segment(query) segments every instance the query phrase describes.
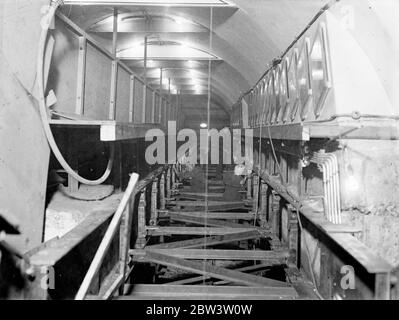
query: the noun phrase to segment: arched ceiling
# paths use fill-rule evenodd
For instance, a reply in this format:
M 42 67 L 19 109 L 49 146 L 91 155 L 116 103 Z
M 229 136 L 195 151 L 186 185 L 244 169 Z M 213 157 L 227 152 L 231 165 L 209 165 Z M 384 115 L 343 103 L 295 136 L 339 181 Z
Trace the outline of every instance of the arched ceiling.
M 198 107 L 197 113 L 206 112 L 203 101 L 207 101 L 208 75 L 210 70 L 211 109 L 215 109 L 215 116 L 228 119 L 228 114 L 232 104 L 258 80 L 274 58 L 280 55 L 328 0 L 234 0 L 234 5 L 227 5 L 222 0 L 176 1 L 187 5 L 176 6 L 154 5 L 165 1 L 161 0 L 147 1 L 146 5 L 121 5 L 121 2 L 133 2 L 126 0 L 114 2 L 118 11 L 118 31 L 117 52 L 119 57 L 138 74 L 145 76 L 148 82 L 157 89 L 160 85 L 160 68 L 163 68 L 163 89 L 168 89 L 170 80 L 172 91 L 177 91 L 184 95 L 186 102 L 190 96 L 198 96 L 192 101 L 197 101 Z M 109 48 L 112 46 L 113 16 L 114 6 L 108 5 L 64 5 L 62 12 Z M 144 70 L 144 57 L 145 37 L 147 37 L 147 68 Z M 194 116 L 192 108 L 183 109 L 187 116 Z M 213 1 L 213 6 L 208 5 Z

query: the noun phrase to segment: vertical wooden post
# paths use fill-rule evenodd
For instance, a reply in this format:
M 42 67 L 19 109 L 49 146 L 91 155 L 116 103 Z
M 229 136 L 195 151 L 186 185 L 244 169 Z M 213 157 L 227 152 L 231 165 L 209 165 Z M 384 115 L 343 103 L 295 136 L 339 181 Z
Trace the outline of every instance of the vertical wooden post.
M 71 134 L 68 139 L 68 159 L 70 164 L 73 170 L 74 169 L 77 173 L 79 164 L 78 162 L 78 158 L 74 148 L 73 149 L 74 141 L 74 136 L 75 135 Z M 79 188 L 79 183 L 72 175 L 68 174 L 68 191 L 72 194 L 77 192 Z
M 163 104 L 163 99 L 161 95 L 160 100 L 159 115 L 159 124 L 160 124 L 164 123 L 162 121 L 162 114 L 163 110 L 162 112 Z
M 181 93 L 179 89 L 177 97 L 176 116 L 175 117 L 177 124 L 177 130 L 180 130 L 181 125 L 180 120 L 179 113 L 180 115 L 179 109 L 180 111 L 181 97 Z
M 280 156 L 280 167 L 283 181 L 286 183 L 287 183 L 287 170 L 288 166 L 287 163 L 287 159 L 285 155 L 286 154 L 281 153 Z
M 162 107 L 163 105 L 161 112 L 162 112 L 161 119 L 162 119 L 161 123 L 164 127 L 165 125 L 165 113 L 167 105 L 166 100 L 166 99 L 167 98 L 163 99 Z
M 172 190 L 175 191 L 177 189 L 176 184 L 176 174 L 175 167 L 174 164 L 171 168 L 171 176 Z
M 268 186 L 262 179 L 260 186 L 260 211 L 259 209 L 260 214 L 259 218 L 261 227 L 265 227 L 267 222 L 267 217 L 266 219 L 267 211 L 267 196 Z
M 76 193 L 79 189 L 79 182 L 75 178 L 68 174 L 68 190 L 71 194 Z
M 269 156 L 268 171 L 270 175 L 272 175 L 276 172 L 274 171 L 275 165 L 275 161 L 273 156 L 272 153 L 271 146 L 269 149 Z
M 165 175 L 166 174 L 162 173 L 160 183 L 160 210 L 164 210 L 166 209 L 165 192 Z
M 253 178 L 253 210 L 252 210 L 257 216 L 258 211 L 259 201 L 259 176 L 255 175 Z
M 115 6 L 113 9 L 113 31 L 112 48 L 112 52 L 115 58 L 116 58 L 117 44 L 118 26 L 118 10 Z
M 271 211 L 271 215 L 270 220 L 271 218 L 271 224 L 273 232 L 281 239 L 281 230 L 280 225 L 281 221 L 280 212 L 280 204 L 281 198 L 279 194 L 276 191 L 272 190 L 272 196 Z
M 158 202 L 158 178 L 155 178 L 152 184 L 151 201 L 151 216 L 150 225 L 157 225 L 158 223 L 158 207 L 157 209 Z
M 142 111 L 142 117 L 141 121 L 142 123 L 146 123 L 146 110 L 147 94 L 147 88 L 146 84 L 143 84 L 143 94 Z
M 118 9 L 114 7 L 113 22 L 113 43 L 112 52 L 113 56 L 111 76 L 111 88 L 110 97 L 109 116 L 109 120 L 115 120 L 116 116 L 116 103 L 117 89 L 118 67 L 118 62 L 116 53 L 117 49 L 117 40 L 118 24 L 117 20 L 118 16 Z
M 166 172 L 166 196 L 169 200 L 171 197 L 171 172 L 170 167 L 169 167 Z
M 130 245 L 133 216 L 134 200 L 133 195 L 127 205 L 125 210 L 123 219 L 121 223 L 120 230 L 120 274 L 125 275 L 128 264 L 128 253 L 130 249 Z M 122 295 L 124 286 L 123 285 L 126 279 L 124 278 L 120 287 L 119 294 Z
M 135 248 L 144 248 L 146 243 L 146 234 L 147 236 L 146 227 L 146 198 L 145 200 L 146 194 L 146 189 L 145 187 L 141 193 L 138 209 L 138 230 L 137 239 L 136 241 Z
M 252 198 L 252 175 L 248 175 L 247 180 L 247 190 L 246 197 L 247 195 L 247 200 L 251 200 Z
M 87 42 L 85 36 L 81 36 L 79 39 L 78 65 L 77 85 L 76 104 L 75 113 L 81 116 L 84 112 L 84 107 L 85 85 L 86 64 L 87 48 Z
M 298 234 L 298 221 L 297 212 L 295 208 L 291 205 L 289 204 L 287 205 L 288 219 L 288 247 L 290 256 L 289 259 L 289 263 L 295 264 L 296 267 L 299 267 L 298 254 L 299 243 Z
M 129 105 L 129 122 L 133 122 L 134 120 L 134 103 L 135 85 L 135 79 L 134 75 L 131 75 L 130 78 L 130 86 Z
M 151 123 L 155 123 L 155 107 L 156 93 L 157 92 L 153 91 L 152 96 L 152 106 L 151 119 Z
M 144 38 L 144 77 L 143 92 L 143 96 L 142 115 L 142 123 L 146 123 L 146 113 L 147 93 L 147 45 L 148 39 L 146 35 Z
M 118 64 L 116 59 L 112 61 L 111 81 L 110 106 L 109 107 L 109 120 L 115 120 L 116 116 L 116 100 L 117 90 Z

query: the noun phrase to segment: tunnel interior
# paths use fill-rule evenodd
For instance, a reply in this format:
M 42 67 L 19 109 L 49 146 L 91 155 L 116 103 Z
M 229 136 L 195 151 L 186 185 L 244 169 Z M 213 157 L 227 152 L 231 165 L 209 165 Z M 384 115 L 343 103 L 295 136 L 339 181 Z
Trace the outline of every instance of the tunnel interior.
M 17 7 L 7 2 L 0 4 L 0 70 L 0 91 L 3 102 L 0 111 L 0 178 L 0 281 L 0 298 L 49 299 L 191 299 L 399 299 L 398 271 L 399 255 L 399 134 L 397 128 L 399 117 L 398 3 L 394 0 L 117 0 L 91 0 L 37 1 L 21 0 Z M 43 274 L 49 279 L 43 288 Z

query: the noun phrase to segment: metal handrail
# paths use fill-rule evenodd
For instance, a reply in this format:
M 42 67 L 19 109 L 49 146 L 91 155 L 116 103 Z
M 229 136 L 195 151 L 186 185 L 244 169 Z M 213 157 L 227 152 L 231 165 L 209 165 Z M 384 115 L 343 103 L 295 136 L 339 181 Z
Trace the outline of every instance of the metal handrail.
M 138 181 L 139 175 L 135 173 L 133 173 L 130 178 L 128 186 L 118 207 L 103 238 L 95 255 L 88 270 L 80 287 L 75 297 L 75 300 L 83 300 L 86 296 L 89 289 L 94 278 L 97 274 L 99 270 L 104 259 L 106 253 L 109 248 L 120 225 L 123 215 L 128 204 L 131 198 L 134 194 L 135 188 Z
M 164 173 L 171 165 L 165 165 L 148 174 L 143 180 L 138 181 L 139 175 L 134 173 L 131 175 L 128 186 L 116 211 L 100 244 L 87 272 L 81 285 L 75 297 L 75 300 L 83 300 L 85 298 L 94 278 L 98 272 L 104 259 L 105 255 L 113 240 L 121 223 L 122 219 L 127 207 L 133 197 L 140 193 L 160 175 Z M 126 271 L 123 265 L 123 273 L 118 278 L 118 282 L 124 281 Z M 125 250 L 126 257 L 130 248 L 127 244 Z M 129 239 L 126 239 L 126 243 L 129 244 Z M 128 211 L 126 214 L 130 214 Z

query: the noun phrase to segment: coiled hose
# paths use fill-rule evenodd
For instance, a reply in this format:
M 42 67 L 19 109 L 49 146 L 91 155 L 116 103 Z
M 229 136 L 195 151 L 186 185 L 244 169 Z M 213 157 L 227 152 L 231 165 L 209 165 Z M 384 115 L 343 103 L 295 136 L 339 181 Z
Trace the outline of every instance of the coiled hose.
M 53 0 L 47 13 L 43 18 L 41 22 L 42 29 L 39 42 L 37 61 L 37 73 L 38 95 L 39 109 L 42 123 L 45 134 L 50 147 L 54 155 L 64 170 L 71 176 L 82 184 L 91 185 L 98 185 L 103 183 L 109 176 L 113 167 L 114 155 L 114 147 L 111 143 L 110 150 L 110 155 L 106 169 L 103 175 L 98 180 L 89 180 L 81 176 L 72 169 L 61 153 L 58 147 L 51 130 L 48 118 L 48 110 L 45 99 L 44 77 L 43 73 L 44 65 L 44 55 L 49 27 L 55 15 L 56 10 L 63 4 L 63 0 Z

